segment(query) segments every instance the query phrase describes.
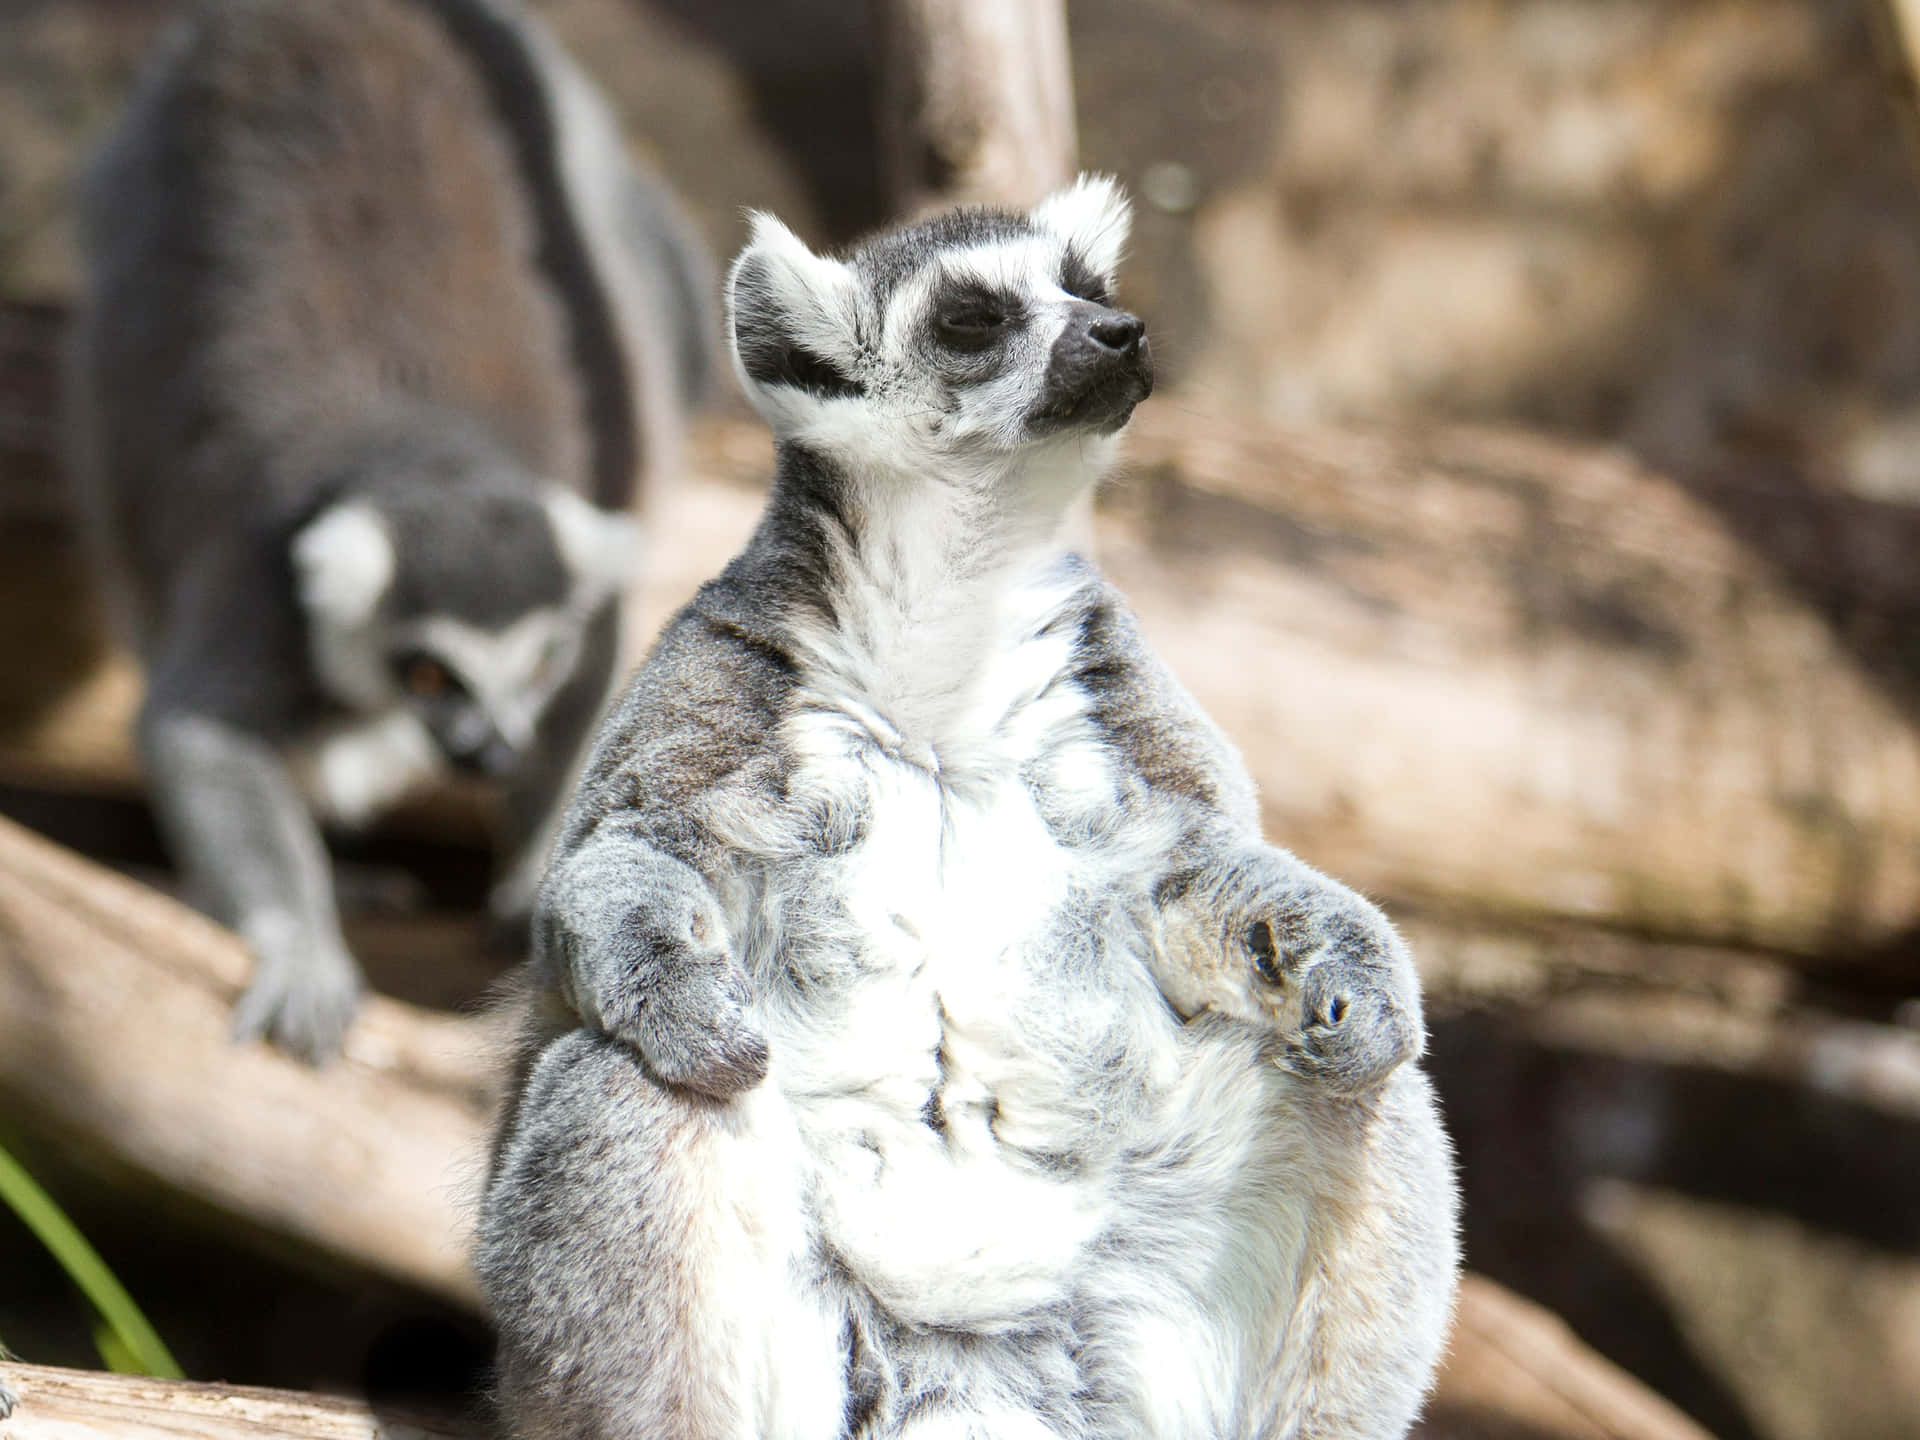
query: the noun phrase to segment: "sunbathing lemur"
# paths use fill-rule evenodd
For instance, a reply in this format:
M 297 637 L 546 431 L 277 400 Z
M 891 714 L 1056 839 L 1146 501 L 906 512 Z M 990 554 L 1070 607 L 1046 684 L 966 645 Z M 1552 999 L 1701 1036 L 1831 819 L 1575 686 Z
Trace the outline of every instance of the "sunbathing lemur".
M 88 286 L 71 353 L 72 451 L 88 523 L 149 679 L 138 742 L 169 848 L 210 910 L 240 931 L 258 959 L 235 1024 L 316 1059 L 337 1051 L 357 1001 L 360 975 L 342 940 L 318 817 L 357 826 L 434 773 L 469 770 L 503 782 L 514 850 L 495 900 L 506 915 L 530 905 L 557 811 L 612 684 L 621 587 L 634 551 L 627 506 L 636 469 L 669 465 L 684 406 L 705 366 L 704 269 L 662 189 L 631 174 L 606 108 L 545 31 L 505 0 L 205 0 L 165 36 L 88 179 L 82 210 Z
M 1100 476 L 1152 375 L 1144 324 L 1112 301 L 1129 211 L 1109 182 L 1087 179 L 1027 214 L 961 210 L 828 259 L 762 216 L 728 286 L 736 369 L 778 439 L 774 490 L 753 540 L 674 620 L 604 726 L 535 910 L 537 985 L 528 1052 L 497 1144 L 480 1233 L 479 1269 L 501 1332 L 500 1391 L 509 1429 L 524 1437 L 1062 1440 L 1098 1437 L 1401 1437 L 1415 1417 L 1443 1342 L 1457 1271 L 1455 1178 L 1427 1077 L 1417 975 L 1392 926 L 1371 904 L 1263 839 L 1252 784 L 1236 752 L 1144 642 L 1121 597 L 1061 539 L 1067 507 Z

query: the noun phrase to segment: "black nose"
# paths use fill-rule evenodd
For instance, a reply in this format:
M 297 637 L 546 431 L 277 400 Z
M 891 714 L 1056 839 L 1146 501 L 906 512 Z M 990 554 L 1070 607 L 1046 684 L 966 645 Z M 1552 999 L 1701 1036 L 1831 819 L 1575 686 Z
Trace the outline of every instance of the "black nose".
M 1095 318 L 1088 327 L 1088 333 L 1098 344 L 1124 355 L 1136 349 L 1144 336 L 1145 324 L 1139 317 L 1126 312 L 1113 311 Z
M 495 734 L 475 746 L 449 750 L 448 757 L 455 769 L 465 774 L 497 779 L 509 775 L 517 765 L 519 757 L 517 750 Z

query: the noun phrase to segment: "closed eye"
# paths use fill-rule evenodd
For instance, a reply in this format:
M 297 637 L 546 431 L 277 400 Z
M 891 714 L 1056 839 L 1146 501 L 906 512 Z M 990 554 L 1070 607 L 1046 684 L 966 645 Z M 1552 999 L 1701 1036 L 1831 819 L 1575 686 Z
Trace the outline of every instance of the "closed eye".
M 937 316 L 934 327 L 937 338 L 949 348 L 965 351 L 977 351 L 995 343 L 1011 323 L 1012 317 L 1004 308 L 990 305 L 969 305 L 944 311 Z

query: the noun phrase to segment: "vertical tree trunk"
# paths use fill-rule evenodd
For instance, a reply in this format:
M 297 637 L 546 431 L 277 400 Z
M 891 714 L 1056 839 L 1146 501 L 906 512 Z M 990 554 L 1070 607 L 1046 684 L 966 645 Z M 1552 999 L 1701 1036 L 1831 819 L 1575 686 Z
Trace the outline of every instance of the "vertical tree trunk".
M 1061 0 L 876 0 L 882 63 L 879 125 L 886 186 L 897 214 L 910 215 L 960 202 L 1029 206 L 1072 176 L 1077 148 L 1065 12 Z

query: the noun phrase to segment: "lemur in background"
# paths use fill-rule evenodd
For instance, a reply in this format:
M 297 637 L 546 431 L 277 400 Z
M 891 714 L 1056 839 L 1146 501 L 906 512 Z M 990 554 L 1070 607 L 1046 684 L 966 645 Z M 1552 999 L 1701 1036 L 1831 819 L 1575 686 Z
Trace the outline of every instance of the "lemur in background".
M 137 738 L 165 838 L 192 886 L 252 946 L 258 965 L 235 1026 L 317 1061 L 339 1049 L 361 985 L 341 934 L 317 815 L 350 826 L 365 823 L 415 783 L 451 767 L 502 781 L 512 844 L 495 909 L 525 919 L 558 812 L 612 686 L 622 589 L 636 548 L 629 508 L 637 472 L 672 468 L 686 408 L 707 371 L 707 268 L 663 188 L 632 173 L 607 108 L 545 30 L 506 0 L 210 0 L 166 34 L 86 182 L 81 217 L 88 284 L 70 353 L 71 453 L 89 529 L 149 680 Z
M 1417 973 L 1393 928 L 1373 905 L 1262 839 L 1253 786 L 1237 753 L 1146 645 L 1120 596 L 1060 538 L 1067 507 L 1103 473 L 1152 373 L 1143 323 L 1111 300 L 1130 212 L 1109 181 L 1088 178 L 1027 214 L 963 210 L 824 258 L 763 215 L 729 277 L 735 367 L 778 441 L 773 493 L 751 544 L 674 619 L 602 731 L 537 903 L 528 1044 L 493 1154 L 476 1259 L 500 1331 L 499 1388 L 507 1426 L 519 1437 L 1062 1440 L 1128 1436 L 1382 1440 L 1408 1431 L 1440 1354 L 1457 1276 L 1456 1184 L 1428 1079 Z

